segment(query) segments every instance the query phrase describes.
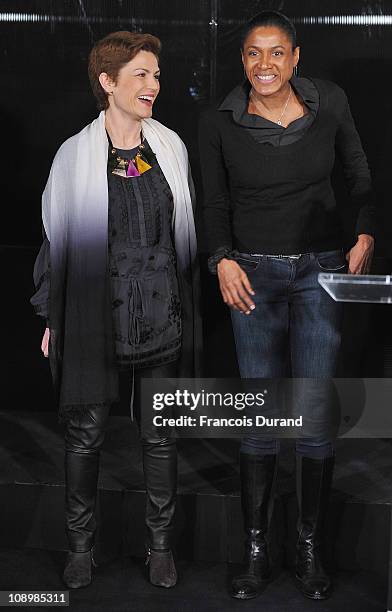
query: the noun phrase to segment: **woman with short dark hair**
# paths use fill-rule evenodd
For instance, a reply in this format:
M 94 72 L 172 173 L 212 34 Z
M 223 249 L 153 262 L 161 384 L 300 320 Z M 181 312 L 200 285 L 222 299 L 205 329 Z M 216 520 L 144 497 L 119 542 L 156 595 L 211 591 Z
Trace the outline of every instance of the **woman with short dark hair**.
M 175 377 L 178 372 L 193 374 L 198 355 L 197 336 L 198 317 L 194 307 L 196 260 L 196 241 L 193 217 L 193 189 L 186 148 L 176 133 L 151 118 L 153 105 L 160 91 L 158 59 L 161 45 L 155 35 L 126 32 L 111 33 L 95 45 L 89 57 L 89 78 L 101 112 L 98 118 L 64 143 L 55 156 L 42 200 L 42 210 L 45 238 L 36 262 L 34 276 L 37 291 L 31 300 L 37 313 L 48 320 L 41 348 L 49 358 L 62 420 L 65 424 L 66 525 L 70 551 L 63 579 L 69 588 L 83 587 L 91 581 L 94 538 L 96 528 L 95 509 L 100 451 L 111 404 L 119 398 L 119 370 L 130 373 L 134 411 L 140 426 L 140 388 L 142 378 Z M 161 434 L 150 424 L 142 429 L 143 464 L 147 494 L 146 521 L 148 540 L 149 578 L 154 585 L 173 587 L 177 577 L 171 549 L 171 532 L 175 508 L 177 459 L 174 439 Z
M 209 265 L 212 272 L 217 273 L 223 301 L 230 307 L 240 373 L 243 378 L 285 378 L 290 363 L 293 378 L 327 378 L 335 376 L 340 344 L 342 309 L 318 286 L 319 271 L 346 271 L 360 275 L 368 270 L 373 252 L 374 210 L 370 175 L 365 155 L 351 115 L 346 95 L 338 85 L 324 80 L 294 77 L 301 52 L 297 45 L 295 27 L 287 17 L 276 11 L 265 11 L 253 18 L 244 28 L 241 40 L 241 54 L 246 80 L 228 95 L 219 108 L 205 113 L 200 122 L 200 154 L 205 195 L 205 225 L 211 254 Z M 320 549 L 333 471 L 334 445 L 328 432 L 330 409 L 327 401 L 311 406 L 305 403 L 303 413 L 320 425 L 319 435 L 297 439 L 299 516 L 296 572 L 298 584 L 304 595 L 313 599 L 324 599 L 330 594 L 331 582 L 321 564 Z M 242 441 L 240 457 L 243 514 L 247 536 L 245 571 L 232 582 L 232 596 L 247 599 L 259 594 L 271 572 L 267 548 L 268 508 L 272 498 L 277 466 L 278 440 L 249 434 Z M 351 197 L 357 211 L 356 230 L 352 248 L 344 255 L 343 241 L 331 179 L 336 153 L 340 157 Z

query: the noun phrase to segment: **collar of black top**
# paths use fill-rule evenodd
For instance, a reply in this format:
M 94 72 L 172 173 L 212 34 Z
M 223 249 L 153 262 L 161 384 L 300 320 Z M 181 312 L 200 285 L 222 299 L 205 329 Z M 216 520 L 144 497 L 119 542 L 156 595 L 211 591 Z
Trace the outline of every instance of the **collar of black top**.
M 236 86 L 226 97 L 218 108 L 219 111 L 233 111 L 238 115 L 243 113 L 246 110 L 249 98 L 250 84 L 248 80 L 247 80 Z M 319 94 L 315 85 L 311 79 L 296 77 L 292 77 L 290 82 L 295 92 L 299 94 L 305 103 L 312 109 L 318 106 L 319 100 Z

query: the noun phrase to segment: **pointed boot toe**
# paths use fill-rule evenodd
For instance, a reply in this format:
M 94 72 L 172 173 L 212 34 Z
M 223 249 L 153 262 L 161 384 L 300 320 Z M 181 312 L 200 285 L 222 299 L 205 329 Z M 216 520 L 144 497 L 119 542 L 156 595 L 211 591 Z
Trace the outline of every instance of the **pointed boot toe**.
M 86 552 L 69 552 L 68 555 L 66 564 L 63 575 L 63 580 L 66 586 L 71 589 L 76 589 L 87 586 L 92 582 L 92 566 L 96 567 L 91 550 Z
M 147 555 L 146 565 L 148 565 L 149 571 L 149 580 L 151 584 L 166 588 L 170 588 L 175 586 L 178 578 L 173 556 L 171 550 L 163 551 L 149 549 Z

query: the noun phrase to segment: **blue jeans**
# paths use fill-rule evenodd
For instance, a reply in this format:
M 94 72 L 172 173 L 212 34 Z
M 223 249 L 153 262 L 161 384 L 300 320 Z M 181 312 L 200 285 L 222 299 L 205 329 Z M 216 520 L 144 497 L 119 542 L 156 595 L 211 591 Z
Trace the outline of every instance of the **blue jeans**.
M 347 266 L 343 250 L 304 254 L 297 258 L 285 258 L 280 256 L 239 254 L 238 263 L 247 274 L 255 293 L 253 298 L 256 308 L 248 316 L 236 310 L 231 311 L 238 363 L 242 378 L 285 378 L 289 374 L 294 378 L 331 378 L 335 376 L 341 339 L 342 304 L 336 303 L 318 284 L 318 272 L 346 272 Z M 302 410 L 310 419 L 318 422 L 319 436 L 297 440 L 297 452 L 314 457 L 324 457 L 333 455 L 333 440 L 323 435 L 323 422 L 327 432 L 330 418 L 328 401 L 316 403 L 311 401 L 302 406 Z M 246 436 L 242 442 L 241 451 L 254 454 L 268 454 L 278 452 L 278 441 L 256 436 Z

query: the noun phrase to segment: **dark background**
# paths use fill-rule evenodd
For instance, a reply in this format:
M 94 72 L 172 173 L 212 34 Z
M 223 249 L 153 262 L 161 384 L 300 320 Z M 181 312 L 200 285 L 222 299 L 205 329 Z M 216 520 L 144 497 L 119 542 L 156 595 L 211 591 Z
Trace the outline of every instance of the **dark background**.
M 44 325 L 33 313 L 28 301 L 33 292 L 32 268 L 41 240 L 40 199 L 54 154 L 64 140 L 81 129 L 98 114 L 86 75 L 88 54 L 94 42 L 110 32 L 122 29 L 148 31 L 160 37 L 163 43 L 161 92 L 153 116 L 180 134 L 188 148 L 198 195 L 198 228 L 202 270 L 202 304 L 205 340 L 205 375 L 210 376 L 228 376 L 236 374 L 236 361 L 228 312 L 220 300 L 215 279 L 207 274 L 202 219 L 200 213 L 202 198 L 197 143 L 197 118 L 203 108 L 221 99 L 242 77 L 238 38 L 241 24 L 263 8 L 275 8 L 284 12 L 295 21 L 301 48 L 300 75 L 331 79 L 346 90 L 371 168 L 378 197 L 380 226 L 373 272 L 392 272 L 392 214 L 389 200 L 390 184 L 392 118 L 391 114 L 392 28 L 387 22 L 392 13 L 392 1 L 334 0 L 318 2 L 312 0 L 259 2 L 254 0 L 31 0 L 2 0 L 0 7 L 1 73 L 0 107 L 2 118 L 1 176 L 2 218 L 0 241 L 3 286 L 2 313 L 2 381 L 4 409 L 53 409 L 49 368 L 39 349 Z M 392 307 L 377 305 L 347 305 L 340 375 L 345 376 L 392 376 Z M 338 201 L 349 233 L 351 223 L 350 206 L 338 166 L 334 178 Z M 371 25 L 355 25 L 361 15 L 379 21 Z

